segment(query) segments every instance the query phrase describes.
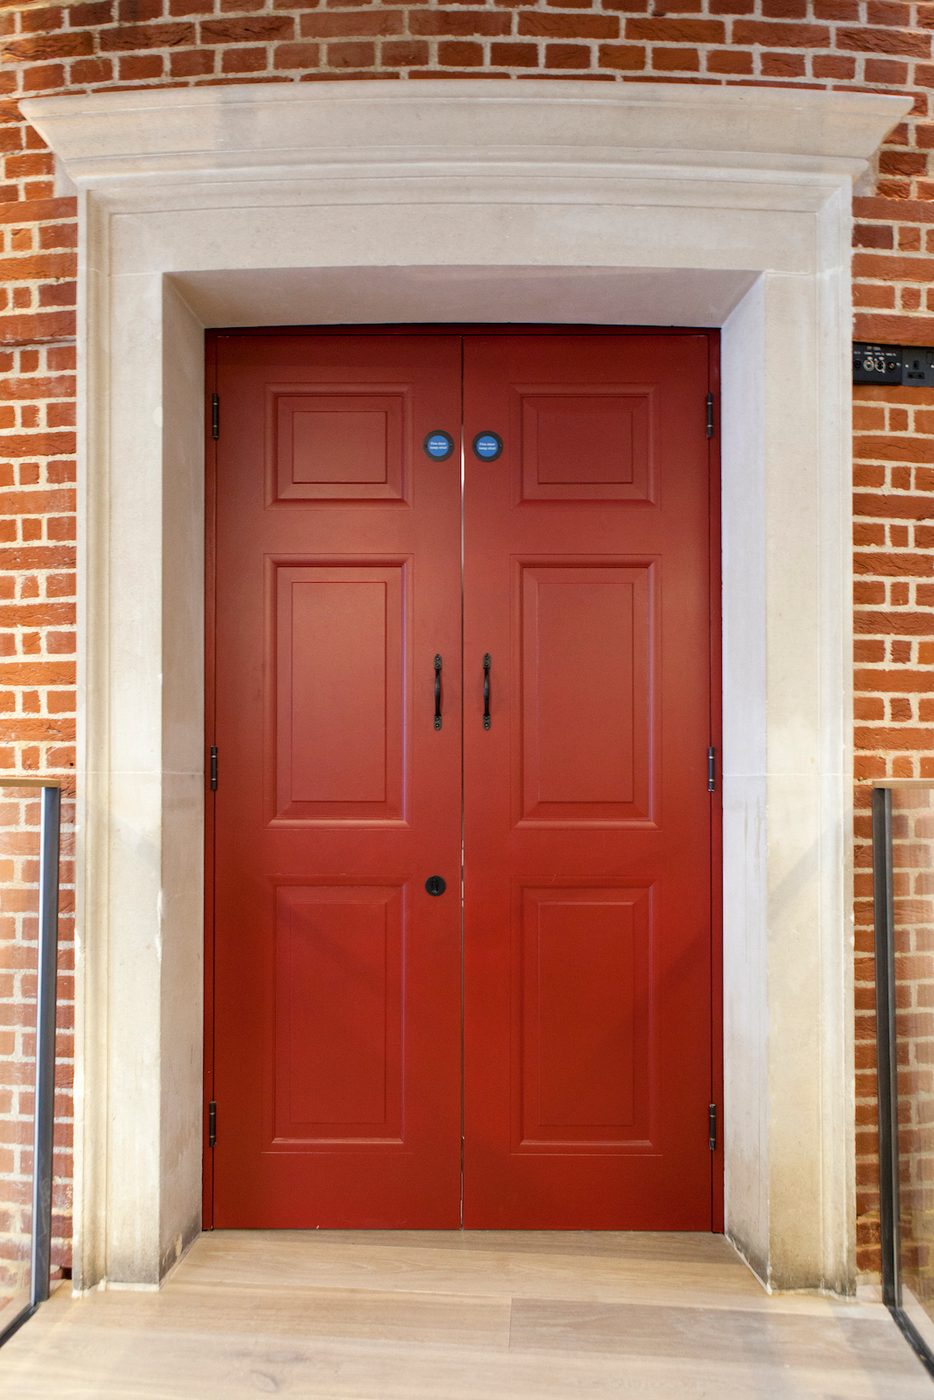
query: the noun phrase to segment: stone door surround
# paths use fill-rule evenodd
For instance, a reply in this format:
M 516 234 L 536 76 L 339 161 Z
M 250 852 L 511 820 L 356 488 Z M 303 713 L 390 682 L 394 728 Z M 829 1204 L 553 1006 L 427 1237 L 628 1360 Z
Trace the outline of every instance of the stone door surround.
M 870 181 L 875 150 L 910 105 L 903 97 L 760 87 L 490 80 L 435 80 L 153 89 L 27 100 L 22 109 L 57 154 L 60 186 L 79 196 L 79 852 L 75 1280 L 155 1285 L 199 1230 L 202 1151 L 204 328 L 210 326 L 467 321 L 722 326 L 724 954 L 726 1216 L 728 1234 L 770 1286 L 852 1289 L 855 1278 L 851 867 L 850 240 L 853 183 Z

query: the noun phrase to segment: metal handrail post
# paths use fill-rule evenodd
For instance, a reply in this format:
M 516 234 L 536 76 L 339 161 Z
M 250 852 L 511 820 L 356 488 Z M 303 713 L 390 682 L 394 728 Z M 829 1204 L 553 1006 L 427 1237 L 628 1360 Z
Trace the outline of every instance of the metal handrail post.
M 59 787 L 43 787 L 41 796 L 38 983 L 37 992 L 36 1097 L 34 1114 L 33 1209 L 31 1276 L 33 1307 L 49 1298 L 50 1283 L 55 1074 L 56 994 L 58 934 L 61 794 Z
M 874 936 L 876 987 L 877 1049 L 880 1170 L 880 1230 L 882 1265 L 883 1301 L 890 1307 L 899 1307 L 900 1293 L 898 1271 L 898 1227 L 899 1205 L 897 1069 L 895 1049 L 895 991 L 892 820 L 892 794 L 889 788 L 875 788 L 872 793 Z

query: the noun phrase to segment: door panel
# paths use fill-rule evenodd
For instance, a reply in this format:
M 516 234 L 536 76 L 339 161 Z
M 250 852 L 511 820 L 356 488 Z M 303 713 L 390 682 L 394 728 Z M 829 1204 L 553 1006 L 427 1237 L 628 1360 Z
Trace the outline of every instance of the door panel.
M 518 960 L 510 972 L 516 990 L 515 1011 L 520 1029 L 517 1084 L 512 1087 L 520 1106 L 514 1148 L 560 1147 L 571 1144 L 600 1150 L 645 1145 L 647 1104 L 644 1079 L 638 1068 L 647 1061 L 649 972 L 651 965 L 651 890 L 606 886 L 569 888 L 523 888 Z
M 276 1014 L 272 1029 L 275 1058 L 275 1116 L 270 1139 L 278 1143 L 402 1142 L 404 945 L 402 890 L 362 886 L 278 886 L 276 893 Z
M 707 336 L 478 336 L 465 340 L 465 443 L 488 431 L 503 438 L 502 455 L 486 462 L 467 449 L 465 483 L 464 664 L 465 686 L 465 1121 L 464 1224 L 476 1228 L 710 1228 L 711 1158 L 706 1137 L 710 1081 L 710 804 L 705 757 L 711 734 L 708 469 L 704 413 L 709 371 Z M 482 725 L 481 658 L 490 655 L 490 727 Z
M 517 722 L 520 738 L 522 789 L 521 821 L 602 822 L 649 818 L 652 717 L 652 561 L 639 564 L 552 564 L 544 567 L 519 563 L 522 662 L 517 689 Z
M 284 385 L 266 389 L 274 404 L 269 423 L 275 432 L 275 501 L 355 500 L 359 501 L 404 500 L 403 473 L 405 454 L 403 438 L 407 393 L 376 396 L 346 390 L 339 394 L 324 389 L 316 394 L 305 384 L 299 393 Z
M 220 754 L 215 813 L 216 1076 L 215 1223 L 218 1227 L 457 1226 L 460 1218 L 461 955 L 460 870 L 460 488 L 458 463 L 435 463 L 421 451 L 424 437 L 441 426 L 456 435 L 460 419 L 460 342 L 456 336 L 243 336 L 217 337 L 218 386 L 224 419 L 217 449 L 216 743 Z M 443 655 L 444 727 L 434 729 L 434 654 Z M 423 886 L 432 873 L 445 877 L 451 894 L 432 899 Z
M 650 440 L 652 386 L 584 385 L 569 391 L 554 385 L 548 394 L 519 390 L 523 500 L 604 501 L 650 499 L 653 458 Z
M 276 776 L 274 819 L 325 823 L 356 820 L 382 823 L 403 820 L 405 734 L 404 730 L 406 662 L 405 647 L 407 561 L 374 568 L 362 560 L 346 566 L 297 566 L 272 558 L 269 562 L 275 616 L 276 714 L 270 740 Z

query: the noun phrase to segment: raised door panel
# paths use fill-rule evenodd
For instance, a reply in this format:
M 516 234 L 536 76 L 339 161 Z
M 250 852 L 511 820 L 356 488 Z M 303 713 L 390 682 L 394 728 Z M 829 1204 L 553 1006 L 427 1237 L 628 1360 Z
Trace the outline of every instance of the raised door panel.
M 409 393 L 377 393 L 372 385 L 362 388 L 289 384 L 267 388 L 267 469 L 271 502 L 402 502 L 404 498 L 404 445 L 409 416 Z
M 512 978 L 519 1038 L 513 1063 L 514 1099 L 518 1106 L 515 1149 L 524 1152 L 586 1152 L 623 1149 L 651 1151 L 652 1054 L 650 1043 L 653 989 L 651 984 L 653 920 L 651 888 L 604 887 L 523 888 Z
M 380 1146 L 403 1143 L 403 1021 L 405 964 L 403 894 L 399 888 L 347 886 L 280 886 L 276 889 L 274 1013 L 268 1023 L 268 1047 L 273 1068 L 274 1099 L 270 1106 L 271 1148 L 291 1151 L 298 1147 L 331 1150 L 337 1145 Z
M 563 390 L 555 386 L 538 390 L 525 386 L 515 389 L 520 405 L 521 499 L 531 501 L 652 501 L 654 474 L 653 392 L 650 385 L 625 385 L 583 385 Z
M 618 560 L 608 564 L 581 561 L 517 564 L 517 586 L 521 616 L 521 687 L 516 712 L 521 731 L 521 818 L 522 822 L 599 823 L 647 822 L 651 819 L 653 786 L 653 614 L 656 569 L 651 561 Z
M 270 562 L 272 603 L 275 619 L 275 662 L 267 668 L 268 683 L 276 685 L 269 709 L 275 718 L 272 742 L 276 780 L 274 820 L 293 822 L 398 822 L 404 818 L 404 764 L 406 563 L 375 567 L 363 562 L 349 566 L 286 563 L 274 560 Z

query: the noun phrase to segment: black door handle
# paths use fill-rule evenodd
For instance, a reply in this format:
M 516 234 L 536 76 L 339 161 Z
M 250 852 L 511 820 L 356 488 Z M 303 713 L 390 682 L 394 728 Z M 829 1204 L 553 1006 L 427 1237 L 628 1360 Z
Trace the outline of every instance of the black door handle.
M 434 727 L 436 731 L 442 729 L 442 712 L 441 708 L 442 700 L 441 681 L 442 657 L 439 653 L 434 656 Z
M 483 670 L 484 674 L 483 689 L 484 710 L 483 715 L 483 730 L 489 730 L 491 726 L 490 705 L 490 698 L 491 688 L 490 683 L 491 661 L 491 655 L 487 652 L 483 658 Z

